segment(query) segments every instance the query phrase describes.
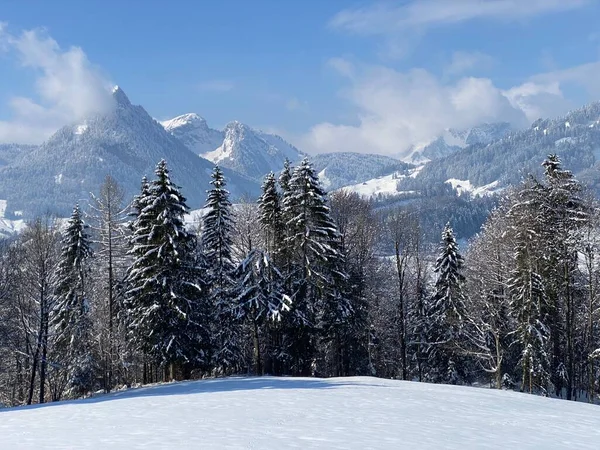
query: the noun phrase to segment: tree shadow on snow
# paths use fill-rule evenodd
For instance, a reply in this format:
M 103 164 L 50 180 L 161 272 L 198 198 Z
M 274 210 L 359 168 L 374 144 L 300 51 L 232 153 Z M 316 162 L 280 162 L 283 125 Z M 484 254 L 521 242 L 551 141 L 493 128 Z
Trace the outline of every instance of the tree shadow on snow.
M 75 400 L 71 400 L 26 406 L 0 409 L 0 413 L 5 412 L 71 404 L 92 403 L 144 397 L 183 395 L 193 395 L 207 393 L 262 390 L 317 389 L 333 389 L 344 386 L 368 386 L 364 383 L 359 383 L 350 379 L 346 381 L 321 379 L 264 376 L 266 377 L 232 377 L 176 382 L 133 388 L 107 394 L 99 394 L 90 398 Z

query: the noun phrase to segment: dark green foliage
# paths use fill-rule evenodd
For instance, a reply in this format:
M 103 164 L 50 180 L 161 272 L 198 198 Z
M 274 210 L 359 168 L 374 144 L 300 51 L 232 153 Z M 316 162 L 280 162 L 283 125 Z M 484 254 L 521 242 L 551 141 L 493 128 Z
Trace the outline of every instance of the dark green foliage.
M 200 286 L 201 274 L 198 269 L 195 250 L 197 239 L 184 228 L 183 217 L 188 210 L 185 200 L 178 188 L 171 181 L 165 160 L 156 165 L 156 180 L 142 186 L 142 194 L 137 198 L 135 206 L 138 214 L 132 226 L 133 230 L 130 253 L 134 260 L 127 274 L 127 289 L 125 303 L 132 346 L 146 355 L 158 366 L 206 363 L 209 344 L 209 335 L 206 306 Z

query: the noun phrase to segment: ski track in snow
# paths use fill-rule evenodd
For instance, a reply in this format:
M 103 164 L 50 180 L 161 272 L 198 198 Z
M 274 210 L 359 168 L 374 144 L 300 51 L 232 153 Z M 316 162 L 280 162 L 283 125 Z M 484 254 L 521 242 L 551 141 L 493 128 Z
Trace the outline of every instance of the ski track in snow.
M 396 381 L 364 377 L 323 379 L 266 377 L 262 378 L 233 378 L 168 384 L 129 390 L 85 400 L 0 410 L 0 448 L 5 449 L 264 449 L 506 449 L 598 449 L 600 440 L 600 410 L 597 406 L 497 390 Z

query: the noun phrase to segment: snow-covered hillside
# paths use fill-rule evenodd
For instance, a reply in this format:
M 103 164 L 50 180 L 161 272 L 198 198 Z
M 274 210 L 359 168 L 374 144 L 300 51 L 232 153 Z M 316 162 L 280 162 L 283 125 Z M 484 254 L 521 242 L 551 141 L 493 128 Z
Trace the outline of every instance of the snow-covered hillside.
M 266 378 L 236 378 L 177 383 L 131 390 L 85 400 L 3 410 L 0 414 L 1 447 L 8 449 L 142 449 L 278 449 L 287 448 L 310 449 L 520 449 L 597 449 L 600 441 L 600 407 L 592 405 L 551 399 L 505 391 L 385 380 L 367 377 L 322 379 L 308 378 Z
M 411 164 L 404 163 L 396 159 L 381 155 L 346 152 L 338 152 L 334 153 L 320 154 L 311 157 L 311 161 L 315 169 L 318 173 L 322 186 L 328 190 L 335 190 L 341 187 L 360 184 L 366 181 L 395 173 L 404 174 L 413 167 Z
M 496 181 L 483 186 L 475 186 L 468 180 L 461 180 L 452 178 L 445 181 L 450 184 L 455 191 L 460 195 L 464 194 L 468 194 L 473 197 L 482 196 L 489 196 L 494 195 L 502 191 L 504 189 L 498 187 L 500 182 Z
M 369 198 L 379 196 L 394 196 L 412 194 L 416 192 L 411 190 L 398 191 L 397 187 L 398 181 L 404 178 L 416 176 L 423 166 L 418 166 L 418 167 L 399 172 L 395 172 L 388 175 L 378 177 L 356 184 L 343 187 L 342 189 L 347 192 L 354 192 L 366 198 Z

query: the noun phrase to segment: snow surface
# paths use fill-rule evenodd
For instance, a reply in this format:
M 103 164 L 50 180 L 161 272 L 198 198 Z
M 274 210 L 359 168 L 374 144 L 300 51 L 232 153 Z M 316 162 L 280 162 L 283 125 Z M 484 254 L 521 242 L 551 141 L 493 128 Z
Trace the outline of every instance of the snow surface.
M 469 180 L 461 180 L 452 178 L 447 180 L 446 179 L 446 183 L 451 184 L 452 188 L 459 194 L 468 193 L 473 197 L 482 196 L 490 196 L 502 190 L 502 189 L 498 187 L 499 182 L 497 181 L 479 187 L 473 186 Z
M 75 126 L 74 134 L 79 135 L 80 135 L 86 132 L 87 131 L 89 126 L 86 123 Z
M 7 205 L 7 200 L 0 200 L 0 239 L 10 236 L 23 230 L 27 225 L 25 221 L 20 219 L 18 220 L 14 220 L 6 219 L 5 217 Z M 15 211 L 15 215 L 22 215 L 22 211 Z
M 555 141 L 555 146 L 557 146 L 557 147 L 565 143 L 572 143 L 576 142 L 576 138 L 572 137 L 565 137 Z
M 204 119 L 195 113 L 188 113 L 176 117 L 172 119 L 159 122 L 165 129 L 167 131 L 171 131 L 182 126 L 190 124 L 197 121 L 204 121 Z
M 27 226 L 27 222 L 21 219 L 17 220 L 11 220 L 3 218 L 0 218 L 0 239 L 19 233 L 24 230 Z
M 416 193 L 416 191 L 397 191 L 397 184 L 399 180 L 406 177 L 406 174 L 396 173 L 391 174 L 379 177 L 360 183 L 343 187 L 342 189 L 348 192 L 353 192 L 368 198 L 381 194 L 382 195 L 403 195 Z M 415 178 L 425 165 L 421 165 L 409 171 L 408 177 Z
M 600 441 L 600 407 L 593 405 L 552 399 L 506 391 L 386 380 L 366 377 L 319 379 L 315 378 L 232 378 L 167 384 L 124 391 L 85 400 L 0 410 L 0 447 L 8 449 L 139 449 L 283 449 L 506 449 L 597 449 Z
M 332 184 L 331 180 L 327 177 L 326 172 L 326 168 L 318 172 L 317 176 L 321 185 L 321 187 L 327 190 L 331 187 Z
M 390 175 L 383 176 L 360 183 L 342 188 L 344 190 L 348 192 L 354 192 L 366 197 L 371 197 L 380 194 L 398 195 L 397 187 L 398 177 L 393 174 L 388 174 Z

